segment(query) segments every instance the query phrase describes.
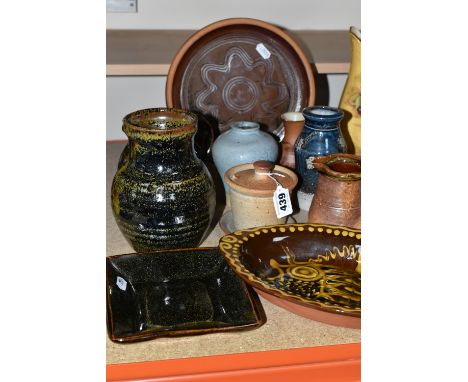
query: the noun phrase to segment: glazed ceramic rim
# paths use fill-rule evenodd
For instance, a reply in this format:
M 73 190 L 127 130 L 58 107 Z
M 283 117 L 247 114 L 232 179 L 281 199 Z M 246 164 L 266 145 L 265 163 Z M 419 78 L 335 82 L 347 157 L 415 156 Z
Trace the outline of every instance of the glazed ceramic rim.
M 344 117 L 344 113 L 341 109 L 333 107 L 327 106 L 311 106 L 303 109 L 302 113 L 303 113 L 304 117 L 314 121 L 323 122 L 335 122 L 339 121 Z M 325 114 L 317 114 L 313 112 L 317 110 L 325 110 L 333 112 L 333 114 L 323 115 Z
M 145 134 L 152 135 L 177 135 L 182 133 L 186 133 L 191 131 L 195 132 L 197 128 L 197 123 L 198 119 L 195 114 L 187 110 L 169 107 L 168 108 L 162 107 L 156 108 L 149 108 L 137 110 L 126 115 L 122 120 L 123 124 L 122 128 L 124 132 Z M 148 125 L 138 126 L 131 120 L 144 114 L 144 113 L 153 114 L 175 113 L 180 115 L 181 119 L 187 119 L 187 123 L 182 125 L 181 127 L 171 128 L 160 128 L 156 125 Z
M 303 113 L 299 112 L 294 112 L 288 111 L 290 112 L 286 112 L 281 115 L 281 120 L 282 118 L 283 122 L 303 122 L 305 119 Z
M 255 132 L 259 130 L 260 128 L 260 124 L 256 122 L 252 121 L 236 121 L 229 124 L 230 128 L 240 132 Z
M 224 179 L 231 189 L 246 195 L 253 196 L 272 197 L 276 189 L 270 190 L 265 190 L 255 189 L 243 186 L 236 183 L 229 178 L 242 170 L 254 170 L 254 167 L 253 163 L 245 163 L 229 168 L 224 174 Z M 285 167 L 275 164 L 273 171 L 273 175 L 276 171 L 287 174 L 293 181 L 292 185 L 287 188 L 291 193 L 296 186 L 298 182 L 298 178 L 296 174 L 291 170 Z M 281 178 L 275 177 L 275 178 L 281 185 Z
M 185 55 L 197 41 L 206 35 L 220 28 L 231 26 L 246 25 L 259 27 L 274 33 L 287 42 L 299 58 L 306 73 L 309 90 L 308 105 L 313 104 L 315 99 L 315 81 L 312 69 L 310 63 L 302 49 L 296 41 L 284 31 L 278 27 L 264 21 L 252 18 L 228 18 L 210 24 L 201 29 L 189 37 L 177 52 L 170 66 L 166 83 L 166 104 L 170 107 L 174 107 L 173 96 L 174 98 L 173 86 L 173 82 L 177 71 L 181 62 Z
M 261 289 L 265 292 L 298 304 L 311 308 L 319 309 L 328 312 L 349 316 L 360 317 L 360 309 L 348 309 L 337 306 L 329 306 L 310 300 L 305 299 L 297 295 L 292 294 L 276 288 L 269 283 L 249 271 L 239 259 L 241 245 L 250 238 L 272 231 L 286 232 L 287 231 L 294 232 L 295 230 L 302 231 L 308 230 L 310 232 L 317 231 L 324 234 L 338 235 L 346 232 L 346 236 L 352 236 L 359 240 L 361 239 L 361 230 L 342 226 L 308 223 L 300 224 L 280 224 L 256 227 L 235 231 L 224 236 L 220 239 L 218 247 L 221 253 L 227 260 L 229 264 L 240 277 L 252 287 Z M 357 262 L 361 265 L 360 254 L 359 256 Z
M 321 173 L 329 177 L 341 180 L 352 181 L 361 181 L 361 173 L 344 173 L 332 170 L 329 166 L 343 159 L 342 162 L 349 163 L 354 163 L 358 161 L 360 164 L 361 158 L 359 155 L 343 153 L 335 153 L 324 156 L 321 156 L 314 159 L 313 162 L 314 168 Z

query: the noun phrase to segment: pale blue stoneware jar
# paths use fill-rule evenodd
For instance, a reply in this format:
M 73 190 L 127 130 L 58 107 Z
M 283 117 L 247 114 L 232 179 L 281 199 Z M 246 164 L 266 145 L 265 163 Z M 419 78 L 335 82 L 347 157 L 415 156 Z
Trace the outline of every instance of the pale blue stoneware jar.
M 251 163 L 260 160 L 265 160 L 275 163 L 278 157 L 279 149 L 277 141 L 269 134 L 260 130 L 260 126 L 257 122 L 243 121 L 239 121 L 231 124 L 230 129 L 219 136 L 215 141 L 212 147 L 212 155 L 214 163 L 222 179 L 226 193 L 230 189 L 224 179 L 224 173 L 230 168 L 240 164 Z
M 326 106 L 313 106 L 303 109 L 303 114 L 305 119 L 305 123 L 304 127 L 296 141 L 294 150 L 295 152 L 296 170 L 300 177 L 301 184 L 298 193 L 299 207 L 304 210 L 308 210 L 315 190 L 318 176 L 318 172 L 314 168 L 312 162 L 316 157 L 336 153 L 342 153 L 346 152 L 346 144 L 341 133 L 340 127 L 340 123 L 344 115 L 343 111 L 337 108 Z

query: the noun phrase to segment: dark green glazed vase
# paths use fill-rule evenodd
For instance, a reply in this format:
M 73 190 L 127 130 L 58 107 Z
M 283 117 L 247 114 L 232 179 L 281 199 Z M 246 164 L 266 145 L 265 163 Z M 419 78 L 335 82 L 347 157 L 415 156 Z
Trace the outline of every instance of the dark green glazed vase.
M 195 154 L 193 146 L 193 138 L 197 128 L 197 118 L 195 114 L 179 109 L 154 108 L 136 111 L 123 118 L 123 130 L 129 139 L 129 157 L 119 167 L 113 181 L 111 193 L 113 211 L 118 226 L 123 234 L 137 252 L 149 252 L 160 249 L 197 247 L 204 238 L 213 217 L 216 200 L 212 178 L 204 164 Z

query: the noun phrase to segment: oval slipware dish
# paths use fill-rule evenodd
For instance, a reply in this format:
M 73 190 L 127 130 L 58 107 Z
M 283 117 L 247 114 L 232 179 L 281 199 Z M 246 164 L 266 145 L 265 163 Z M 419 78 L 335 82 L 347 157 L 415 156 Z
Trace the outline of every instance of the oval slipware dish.
M 361 231 L 339 226 L 315 224 L 310 223 L 263 226 L 233 232 L 221 238 L 219 244 L 220 252 L 239 276 L 271 302 L 307 318 L 335 325 L 356 328 L 360 328 L 361 304 Z
M 207 169 L 201 160 L 196 157 L 193 147 L 193 137 L 196 131 L 197 117 L 192 113 L 180 109 L 152 108 L 137 111 L 126 116 L 123 121 L 123 130 L 128 137 L 130 150 L 129 157 L 118 170 L 113 181 L 111 193 L 113 213 L 120 230 L 137 252 L 148 252 L 159 249 L 196 247 L 201 243 L 212 220 L 216 201 L 213 182 Z

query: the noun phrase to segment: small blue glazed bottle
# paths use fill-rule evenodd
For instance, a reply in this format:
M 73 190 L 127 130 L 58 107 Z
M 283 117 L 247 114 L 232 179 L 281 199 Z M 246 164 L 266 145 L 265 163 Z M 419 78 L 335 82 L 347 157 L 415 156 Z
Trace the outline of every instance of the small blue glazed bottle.
M 295 153 L 296 169 L 301 179 L 301 185 L 298 194 L 299 207 L 303 210 L 308 210 L 314 193 L 318 176 L 318 172 L 314 168 L 312 162 L 316 157 L 336 153 L 342 153 L 346 152 L 346 144 L 341 134 L 340 123 L 344 115 L 343 111 L 337 108 L 325 106 L 312 106 L 303 109 L 303 114 L 305 119 L 305 123 L 304 127 L 296 141 L 294 149 Z
M 274 163 L 278 159 L 279 145 L 273 137 L 269 134 L 260 130 L 260 126 L 258 123 L 249 121 L 238 121 L 230 124 L 230 129 L 219 136 L 215 141 L 212 147 L 212 156 L 215 165 L 223 182 L 226 193 L 228 192 L 229 188 L 224 179 L 224 173 L 230 168 L 240 164 L 251 163 L 261 160 L 269 161 Z

